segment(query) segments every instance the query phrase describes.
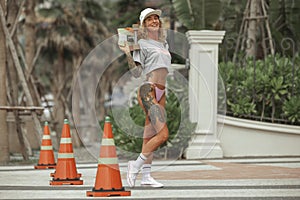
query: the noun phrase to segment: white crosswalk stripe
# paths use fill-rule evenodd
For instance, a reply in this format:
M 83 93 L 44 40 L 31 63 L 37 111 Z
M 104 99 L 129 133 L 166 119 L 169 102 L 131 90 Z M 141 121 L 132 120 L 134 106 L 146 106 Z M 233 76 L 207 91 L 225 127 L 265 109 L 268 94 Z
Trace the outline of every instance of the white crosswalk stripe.
M 127 190 L 131 190 L 131 196 L 127 197 L 108 197 L 111 199 L 178 199 L 233 200 L 275 200 L 279 199 L 292 200 L 300 199 L 300 178 L 270 179 L 208 179 L 186 180 L 188 179 L 179 180 L 159 179 L 159 182 L 163 183 L 166 187 L 157 189 L 141 187 L 138 179 L 135 188 L 128 188 L 125 178 L 122 181 L 123 185 Z M 78 164 L 77 166 L 83 175 L 84 185 L 80 186 L 67 186 L 57 187 L 49 186 L 49 175 L 50 171 L 46 170 L 34 170 L 32 166 L 0 166 L 0 199 L 91 199 L 86 196 L 86 191 L 91 190 L 94 185 L 97 163 L 93 164 Z M 177 161 L 169 163 L 166 161 L 158 161 L 153 163 L 153 169 L 160 172 L 181 172 L 197 170 L 203 170 L 208 173 L 212 170 L 222 170 L 199 161 Z M 277 160 L 276 164 L 291 165 L 293 170 L 300 162 L 297 160 L 287 160 L 289 162 Z M 126 162 L 120 162 L 120 170 L 123 175 L 126 173 Z M 275 164 L 271 162 L 259 162 L 255 161 L 256 164 Z

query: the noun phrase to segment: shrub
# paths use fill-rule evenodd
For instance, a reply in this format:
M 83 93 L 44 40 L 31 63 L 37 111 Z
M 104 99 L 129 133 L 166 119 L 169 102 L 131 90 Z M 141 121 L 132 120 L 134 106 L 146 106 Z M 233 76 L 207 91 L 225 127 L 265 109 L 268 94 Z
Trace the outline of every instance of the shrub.
M 238 117 L 255 119 L 257 120 L 293 124 L 300 124 L 299 115 L 300 109 L 298 105 L 297 100 L 299 101 L 300 89 L 300 62 L 299 55 L 297 55 L 293 58 L 282 57 L 278 55 L 273 56 L 269 56 L 262 60 L 256 60 L 252 58 L 248 58 L 238 63 L 228 62 L 224 63 L 220 63 L 219 68 L 220 74 L 224 82 L 226 92 L 227 114 Z

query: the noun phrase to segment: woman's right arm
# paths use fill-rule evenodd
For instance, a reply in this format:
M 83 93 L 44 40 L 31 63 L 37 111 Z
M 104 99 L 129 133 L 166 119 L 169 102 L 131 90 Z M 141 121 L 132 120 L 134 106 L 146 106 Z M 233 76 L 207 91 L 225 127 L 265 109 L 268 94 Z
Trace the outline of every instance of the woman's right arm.
M 127 44 L 124 46 L 120 46 L 120 49 L 125 53 L 129 67 L 130 71 L 133 75 L 136 78 L 140 77 L 140 76 L 142 72 L 142 68 L 140 63 L 134 61 L 133 56 L 132 58 L 131 52 L 128 45 Z

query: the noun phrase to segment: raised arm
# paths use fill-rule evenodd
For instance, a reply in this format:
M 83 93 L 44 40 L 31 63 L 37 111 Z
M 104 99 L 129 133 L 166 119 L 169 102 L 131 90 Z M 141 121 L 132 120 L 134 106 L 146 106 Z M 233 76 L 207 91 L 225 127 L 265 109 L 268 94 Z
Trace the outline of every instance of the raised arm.
M 132 56 L 131 53 L 129 46 L 128 46 L 126 42 L 125 46 L 119 46 L 121 50 L 125 53 L 127 60 L 130 72 L 132 73 L 135 78 L 141 77 L 140 76 L 142 72 L 142 68 L 140 63 L 134 61 Z

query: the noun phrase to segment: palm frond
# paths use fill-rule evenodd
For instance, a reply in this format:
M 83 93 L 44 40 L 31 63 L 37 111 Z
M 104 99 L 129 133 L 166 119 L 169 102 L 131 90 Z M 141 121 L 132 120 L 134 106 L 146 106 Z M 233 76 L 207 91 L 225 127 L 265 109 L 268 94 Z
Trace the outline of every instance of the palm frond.
M 173 5 L 176 15 L 181 23 L 186 27 L 189 29 L 212 29 L 214 25 L 217 21 L 221 15 L 221 5 L 222 5 L 220 0 L 172 0 Z

